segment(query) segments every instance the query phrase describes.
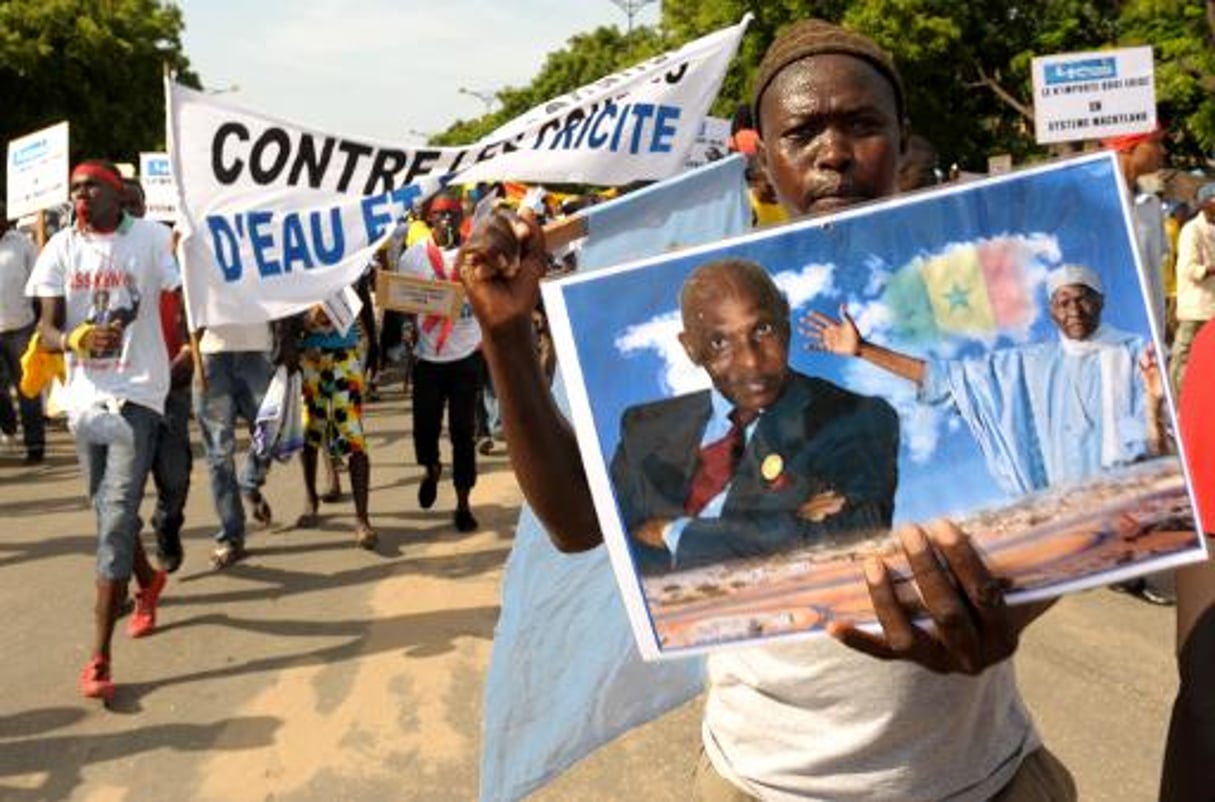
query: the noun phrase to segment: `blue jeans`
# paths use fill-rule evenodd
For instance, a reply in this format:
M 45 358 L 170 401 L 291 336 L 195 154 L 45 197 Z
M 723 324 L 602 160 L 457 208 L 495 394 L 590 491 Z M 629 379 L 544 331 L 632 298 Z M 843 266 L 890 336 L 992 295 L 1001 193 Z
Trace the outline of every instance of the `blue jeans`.
M 143 524 L 138 514 L 155 453 L 161 418 L 155 411 L 134 403 L 125 403 L 120 411 L 122 416 L 133 432 L 132 444 L 117 442 L 106 445 L 82 444 L 79 451 L 90 499 L 96 514 L 98 534 L 97 573 L 101 578 L 113 581 L 127 581 L 133 572 L 135 547 Z
M 189 491 L 192 455 L 189 433 L 189 421 L 191 405 L 191 392 L 188 385 L 170 390 L 165 401 L 165 412 L 161 425 L 152 471 L 152 475 L 157 491 L 157 501 L 152 521 L 159 549 L 164 554 L 181 554 L 180 532 L 184 522 L 184 509 Z
M 245 533 L 245 514 L 240 496 L 241 490 L 247 494 L 255 492 L 264 484 L 271 460 L 258 458 L 250 448 L 238 478 L 235 465 L 235 429 L 238 416 L 242 418 L 251 432 L 260 406 L 275 369 L 267 352 L 225 352 L 201 355 L 207 388 L 201 391 L 196 382 L 194 397 L 196 415 L 206 456 L 213 499 L 221 525 L 215 539 L 222 543 L 243 544 Z
M 0 333 L 0 375 L 4 375 L 4 381 L 0 383 L 0 429 L 9 434 L 15 433 L 17 422 L 9 392 L 15 390 L 22 376 L 20 359 L 35 328 L 32 324 L 25 328 Z M 18 405 L 26 452 L 44 452 L 45 440 L 42 401 L 40 396 L 30 399 L 18 393 Z

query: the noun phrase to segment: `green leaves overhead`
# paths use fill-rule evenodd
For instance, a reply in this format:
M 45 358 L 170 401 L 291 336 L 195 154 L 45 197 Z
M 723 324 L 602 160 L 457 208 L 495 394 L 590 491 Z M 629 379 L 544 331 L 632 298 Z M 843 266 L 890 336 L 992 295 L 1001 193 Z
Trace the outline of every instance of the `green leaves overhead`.
M 71 159 L 95 156 L 136 163 L 138 152 L 164 147 L 164 94 L 161 81 L 165 65 L 178 72 L 179 80 L 197 87 L 198 79 L 190 72 L 181 45 L 182 17 L 178 6 L 154 0 L 6 0 L 0 3 L 0 96 L 3 100 L 3 112 L 0 116 L 0 139 L 6 141 L 65 119 L 71 122 Z
M 990 153 L 1010 153 L 1019 161 L 1046 154 L 1033 140 L 1031 62 L 1034 56 L 1144 44 L 1155 49 L 1159 111 L 1173 131 L 1172 160 L 1179 166 L 1198 163 L 1215 149 L 1215 0 L 975 0 L 663 0 L 660 31 L 644 28 L 635 30 L 631 42 L 614 26 L 571 38 L 564 49 L 553 52 L 530 86 L 500 91 L 501 108 L 489 117 L 458 123 L 435 140 L 447 144 L 472 141 L 534 105 L 641 60 L 738 21 L 747 11 L 755 15 L 712 112 L 729 118 L 738 103 L 748 101 L 751 82 L 765 50 L 783 27 L 805 16 L 818 16 L 868 34 L 893 53 L 907 85 L 913 130 L 932 142 L 944 166 L 956 162 L 966 169 L 984 170 Z

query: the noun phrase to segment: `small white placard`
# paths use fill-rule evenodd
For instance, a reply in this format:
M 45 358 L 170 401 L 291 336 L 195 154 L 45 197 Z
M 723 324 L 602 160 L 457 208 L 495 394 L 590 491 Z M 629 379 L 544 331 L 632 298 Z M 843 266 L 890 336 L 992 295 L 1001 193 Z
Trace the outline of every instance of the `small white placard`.
M 1152 47 L 1145 46 L 1113 50 L 1053 55 L 1035 58 L 1032 65 L 1036 141 L 1041 144 L 1096 139 L 1152 131 L 1157 124 Z
M 145 194 L 146 218 L 174 224 L 178 221 L 178 194 L 168 153 L 160 152 L 140 153 L 139 178 Z
M 69 157 L 68 153 L 69 127 L 67 122 L 62 122 L 10 141 L 7 150 L 7 212 L 11 220 L 64 203 L 68 196 L 68 180 Z
M 351 287 L 347 287 L 338 293 L 322 302 L 324 310 L 333 326 L 341 335 L 345 336 L 355 322 L 362 308 L 363 304 L 356 291 Z

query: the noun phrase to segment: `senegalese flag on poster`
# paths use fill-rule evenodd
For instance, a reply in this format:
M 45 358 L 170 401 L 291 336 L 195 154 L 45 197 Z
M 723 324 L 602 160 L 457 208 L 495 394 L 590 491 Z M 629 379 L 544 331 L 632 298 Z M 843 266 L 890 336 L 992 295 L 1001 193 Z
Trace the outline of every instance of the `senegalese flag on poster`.
M 997 333 L 1027 329 L 1033 322 L 1035 312 L 1029 273 L 1036 257 L 1034 250 L 1022 240 L 1011 237 L 999 237 L 994 239 L 954 244 L 937 253 L 918 257 L 895 271 L 884 290 L 883 300 L 890 312 L 895 333 L 903 340 L 915 342 L 933 341 L 948 336 L 990 336 Z

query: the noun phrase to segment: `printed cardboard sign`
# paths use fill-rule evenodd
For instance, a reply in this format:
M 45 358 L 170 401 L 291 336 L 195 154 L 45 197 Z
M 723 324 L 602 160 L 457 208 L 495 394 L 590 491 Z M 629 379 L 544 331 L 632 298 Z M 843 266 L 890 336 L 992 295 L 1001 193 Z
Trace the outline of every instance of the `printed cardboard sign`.
M 464 302 L 464 287 L 457 282 L 424 279 L 380 270 L 376 277 L 376 294 L 378 303 L 382 308 L 414 314 L 435 315 L 452 318 L 459 314 Z

